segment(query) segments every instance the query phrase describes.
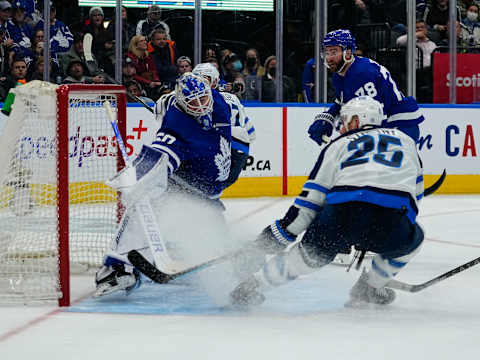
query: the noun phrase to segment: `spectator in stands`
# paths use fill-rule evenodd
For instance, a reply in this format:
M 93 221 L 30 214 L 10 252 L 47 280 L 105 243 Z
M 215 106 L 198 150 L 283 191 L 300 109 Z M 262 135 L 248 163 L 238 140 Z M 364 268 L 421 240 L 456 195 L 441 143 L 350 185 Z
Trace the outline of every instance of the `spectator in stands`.
M 106 82 L 105 77 L 103 72 L 100 68 L 96 60 L 95 55 L 92 54 L 94 60 L 87 61 L 84 54 L 83 39 L 83 33 L 74 33 L 74 40 L 73 44 L 71 48 L 68 52 L 61 54 L 60 59 L 62 74 L 67 75 L 68 67 L 73 60 L 78 60 L 84 64 L 85 68 L 84 73 L 87 83 L 102 83 Z
M 303 98 L 305 103 L 309 103 L 313 102 L 313 91 L 315 75 L 315 58 L 310 58 L 306 63 L 303 70 L 302 77 L 302 92 Z
M 170 28 L 165 22 L 161 20 L 161 8 L 157 5 L 151 5 L 147 11 L 147 15 L 146 19 L 141 20 L 137 23 L 136 30 L 136 35 L 142 35 L 146 37 L 150 36 L 153 30 L 158 29 L 164 29 L 167 35 L 167 39 L 169 40 L 171 39 L 170 34 Z
M 235 53 L 231 52 L 223 58 L 223 69 L 224 73 L 223 76 L 223 80 L 228 83 L 233 83 L 235 79 L 241 74 L 243 68 L 243 64 L 241 58 Z
M 431 57 L 433 53 L 437 46 L 434 42 L 429 39 L 427 35 L 427 28 L 425 22 L 422 20 L 416 20 L 416 46 L 421 49 L 423 56 L 423 64 L 418 64 L 416 68 L 429 68 L 431 65 Z M 407 36 L 406 34 L 397 38 L 397 46 L 402 47 L 407 47 Z
M 457 49 L 457 53 L 465 53 L 470 52 L 471 49 L 474 48 L 474 44 L 469 43 L 470 38 L 467 30 L 463 28 L 461 23 L 458 21 L 456 21 L 456 27 Z M 447 37 L 441 41 L 439 45 L 443 48 L 449 48 L 449 37 L 450 35 L 449 22 L 447 22 Z
M 207 47 L 204 52 L 204 59 L 215 58 L 217 58 L 217 54 L 215 49 L 212 47 Z
M 449 0 L 432 0 L 432 4 L 427 7 L 424 14 L 424 20 L 427 25 L 430 29 L 429 38 L 437 44 L 438 44 L 447 38 L 447 25 L 449 18 L 449 5 L 448 7 Z M 459 21 L 460 19 L 460 11 L 457 6 L 457 15 Z
M 136 70 L 136 74 L 134 75 L 134 79 L 144 86 L 147 92 L 148 96 L 156 101 L 158 98 L 158 91 L 162 84 L 161 83 L 156 68 L 153 57 L 149 54 L 147 49 L 148 47 L 146 38 L 142 35 L 135 35 L 130 42 L 127 56 L 132 60 Z
M 69 64 L 67 68 L 67 77 L 63 81 L 64 84 L 78 84 L 80 83 L 87 84 L 91 83 L 96 84 L 104 84 L 104 77 L 95 77 L 89 78 L 85 77 L 86 67 L 85 63 L 78 59 L 72 59 Z
M 27 74 L 28 81 L 37 80 L 43 80 L 44 64 L 44 60 L 43 56 L 38 56 L 33 64 L 30 66 L 32 71 Z M 57 68 L 52 65 L 54 65 L 52 59 L 50 59 L 50 77 L 49 82 L 58 84 L 62 84 L 62 75 L 58 72 Z
M 177 70 L 178 76 L 183 74 L 186 72 L 191 72 L 193 68 L 192 65 L 191 59 L 189 57 L 185 56 L 180 56 L 177 60 L 176 64 L 177 66 Z
M 14 41 L 7 30 L 7 23 L 10 17 L 12 5 L 6 0 L 1 0 L 0 3 L 0 28 L 3 34 L 2 39 L 2 53 L 3 51 L 2 58 L 7 59 L 8 66 L 11 63 L 13 55 L 12 49 L 14 45 Z
M 250 48 L 246 51 L 245 56 L 245 68 L 243 71 L 243 75 L 246 76 L 252 75 L 255 76 L 263 76 L 264 74 L 264 70 L 263 66 L 261 66 L 259 53 L 258 53 L 257 49 L 253 48 Z
M 6 29 L 2 27 L 0 27 L 0 81 L 5 78 L 5 77 L 9 72 L 11 60 L 10 59 L 10 50 L 11 46 L 5 44 L 9 44 L 8 43 L 6 35 Z
M 122 5 L 122 14 L 121 12 L 122 20 L 122 54 L 126 54 L 128 50 L 129 43 L 131 38 L 137 33 L 135 33 L 136 29 L 135 26 L 130 23 L 128 19 L 128 15 L 126 7 Z M 108 23 L 107 31 L 111 35 L 109 35 L 111 39 L 115 39 L 115 16 L 112 21 Z
M 26 55 L 26 50 L 30 50 L 31 46 L 31 39 L 33 35 L 33 30 L 31 26 L 25 22 L 25 9 L 20 2 L 14 2 L 12 7 L 11 18 L 7 23 L 7 30 L 14 42 L 13 50 L 22 57 Z
M 150 103 L 154 103 L 154 101 L 148 97 L 146 95 L 140 84 L 136 81 L 134 80 L 130 80 L 132 81 L 128 81 L 125 85 L 127 92 L 128 101 L 135 102 L 139 101 L 137 99 L 131 96 L 128 94 L 132 94 L 139 98 L 145 102 Z
M 26 76 L 27 78 L 27 65 L 24 59 L 17 56 L 13 58 L 10 73 L 6 76 L 4 80 L 0 82 L 0 101 L 4 102 L 10 89 L 15 87 L 19 84 L 23 84 L 27 82 Z
M 51 4 L 50 9 L 50 15 L 49 19 L 50 25 L 50 49 L 51 57 L 56 58 L 58 53 L 62 53 L 68 51 L 73 43 L 73 36 L 70 30 L 66 24 L 56 18 L 56 8 L 54 4 Z M 40 19 L 34 29 L 34 31 L 41 29 L 43 30 L 44 20 Z
M 466 13 L 466 17 L 462 20 L 461 25 L 464 30 L 468 33 L 468 41 L 470 46 L 480 46 L 480 32 L 479 11 L 480 7 L 476 4 L 471 4 L 468 8 Z
M 459 7 L 462 19 L 466 17 L 468 12 L 471 5 L 478 5 L 478 1 L 476 0 L 460 0 L 458 1 L 457 2 L 457 6 Z
M 265 102 L 276 102 L 276 68 L 277 62 L 276 57 L 272 55 L 267 58 L 264 65 L 265 75 L 261 79 L 262 84 L 261 85 L 260 101 Z M 282 77 L 283 89 L 283 102 L 295 102 L 296 100 L 295 86 L 292 79 L 285 75 Z
M 150 36 L 149 51 L 150 55 L 153 57 L 159 77 L 163 85 L 167 85 L 173 91 L 176 82 L 177 72 L 176 62 L 178 58 L 178 54 L 175 42 L 167 39 L 167 35 L 164 29 L 155 29 Z
M 133 80 L 134 80 L 134 76 L 136 75 L 136 69 L 132 59 L 126 56 L 122 63 L 122 84 L 125 85 L 129 82 Z
M 103 69 L 109 76 L 114 76 L 115 53 L 112 33 L 106 30 L 104 23 L 104 13 L 102 7 L 92 7 L 89 11 L 89 23 L 82 32 L 85 33 L 89 33 L 93 36 L 91 52 L 99 62 L 99 67 Z

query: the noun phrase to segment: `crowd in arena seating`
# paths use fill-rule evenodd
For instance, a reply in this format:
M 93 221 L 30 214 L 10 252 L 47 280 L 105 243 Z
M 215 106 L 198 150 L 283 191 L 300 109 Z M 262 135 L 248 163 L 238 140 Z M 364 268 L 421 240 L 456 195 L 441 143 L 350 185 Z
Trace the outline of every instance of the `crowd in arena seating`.
M 122 7 L 122 60 L 123 84 L 128 87 L 130 92 L 150 101 L 155 101 L 163 94 L 172 90 L 177 77 L 194 66 L 190 57 L 180 52 L 167 20 L 163 20 L 159 6 L 153 5 L 146 10 L 146 17 L 133 24 L 129 19 L 127 8 Z M 50 4 L 50 81 L 58 84 L 83 83 L 115 83 L 115 16 L 105 19 L 104 9 L 98 6 L 91 7 L 82 23 L 68 25 L 56 17 L 55 3 Z M 398 61 L 400 54 L 404 54 L 407 40 L 406 0 L 329 0 L 329 30 L 340 28 L 350 28 L 357 39 L 358 44 L 357 55 L 364 55 L 377 60 L 390 70 L 404 91 L 406 82 L 406 65 Z M 15 86 L 19 79 L 26 81 L 43 78 L 44 61 L 43 56 L 44 39 L 43 28 L 43 1 L 27 0 L 0 0 L 0 101 L 4 100 L 10 88 Z M 221 78 L 220 86 L 227 91 L 231 91 L 245 101 L 276 102 L 275 79 L 277 61 L 272 48 L 269 54 L 260 54 L 256 48 L 246 46 L 242 52 L 234 53 L 231 49 L 208 45 L 202 55 L 202 61 L 214 64 L 219 70 Z M 417 96 L 420 102 L 432 102 L 432 54 L 437 51 L 448 51 L 449 35 L 449 0 L 417 0 L 416 16 L 417 74 Z M 456 34 L 458 53 L 480 53 L 480 34 L 479 3 L 473 0 L 458 0 Z M 292 70 L 287 58 L 282 78 L 284 102 L 313 101 L 314 78 L 315 65 L 312 51 L 311 58 L 303 61 L 303 76 L 300 68 Z M 91 55 L 85 53 L 85 34 L 91 34 L 91 51 Z

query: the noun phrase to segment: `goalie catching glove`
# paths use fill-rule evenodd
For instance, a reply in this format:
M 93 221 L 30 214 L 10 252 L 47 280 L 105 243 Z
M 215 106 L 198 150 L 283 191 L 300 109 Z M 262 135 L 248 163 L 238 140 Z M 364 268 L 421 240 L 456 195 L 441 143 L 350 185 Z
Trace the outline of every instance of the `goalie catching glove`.
M 335 118 L 328 112 L 324 112 L 317 115 L 308 130 L 309 135 L 314 141 L 320 145 L 325 144 L 329 142 L 333 132 Z

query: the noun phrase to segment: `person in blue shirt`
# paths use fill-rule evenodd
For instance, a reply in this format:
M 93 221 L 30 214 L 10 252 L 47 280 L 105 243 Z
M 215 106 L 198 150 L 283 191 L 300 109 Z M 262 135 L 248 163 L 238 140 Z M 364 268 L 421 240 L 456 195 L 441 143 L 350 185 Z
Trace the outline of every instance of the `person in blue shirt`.
M 320 145 L 330 141 L 337 117 L 343 104 L 355 97 L 362 96 L 370 96 L 382 104 L 385 117 L 381 126 L 388 128 L 397 128 L 411 137 L 417 142 L 419 138 L 419 125 L 424 119 L 416 101 L 412 96 L 405 97 L 398 88 L 390 73 L 385 67 L 366 57 L 354 56 L 356 45 L 355 39 L 349 30 L 335 30 L 327 34 L 323 41 L 323 52 L 324 64 L 333 73 L 332 82 L 335 89 L 335 100 L 333 105 L 325 112 L 318 114 L 308 131 L 311 138 Z
M 302 92 L 305 103 L 311 103 L 313 100 L 313 96 L 312 91 L 314 86 L 315 66 L 315 59 L 311 57 L 306 63 L 302 75 Z

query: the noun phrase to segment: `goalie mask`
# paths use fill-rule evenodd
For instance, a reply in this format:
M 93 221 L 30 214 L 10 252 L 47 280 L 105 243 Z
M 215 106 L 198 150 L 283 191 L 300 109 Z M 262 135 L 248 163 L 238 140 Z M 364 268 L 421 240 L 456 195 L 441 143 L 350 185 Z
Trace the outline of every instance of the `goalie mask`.
M 201 63 L 197 65 L 196 65 L 192 72 L 196 75 L 202 76 L 208 80 L 212 89 L 216 89 L 218 84 L 219 78 L 219 72 L 215 66 L 213 64 L 209 63 Z
M 187 72 L 180 76 L 177 80 L 175 88 L 175 94 L 177 103 L 184 112 L 197 118 L 203 117 L 211 114 L 213 107 L 213 101 L 211 89 L 207 80 L 200 76 L 189 72 Z
M 352 130 L 352 128 L 348 126 L 355 117 L 358 117 L 358 128 L 368 125 L 380 126 L 385 117 L 383 113 L 383 106 L 379 102 L 372 98 L 367 96 L 361 96 L 352 99 L 342 106 L 340 113 L 340 117 L 343 124 L 348 130 Z

